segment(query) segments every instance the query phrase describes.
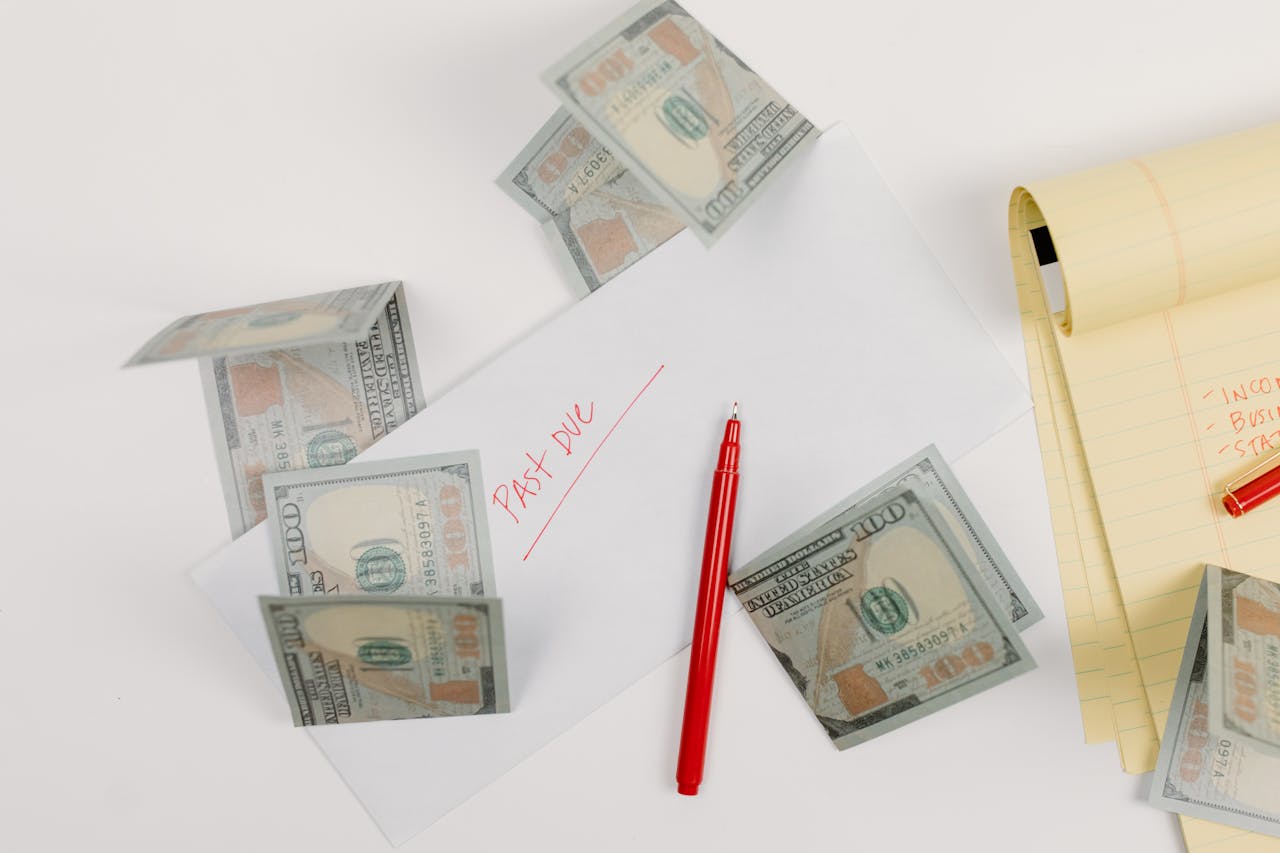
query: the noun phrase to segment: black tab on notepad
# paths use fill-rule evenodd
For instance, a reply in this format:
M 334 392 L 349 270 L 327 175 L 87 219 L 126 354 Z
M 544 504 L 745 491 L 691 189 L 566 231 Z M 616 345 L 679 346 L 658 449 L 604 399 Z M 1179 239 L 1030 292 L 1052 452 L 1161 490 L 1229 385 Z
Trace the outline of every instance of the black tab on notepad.
M 1056 251 L 1050 235 L 1047 226 L 1041 226 L 1030 230 L 1039 265 L 1043 266 L 1057 261 Z

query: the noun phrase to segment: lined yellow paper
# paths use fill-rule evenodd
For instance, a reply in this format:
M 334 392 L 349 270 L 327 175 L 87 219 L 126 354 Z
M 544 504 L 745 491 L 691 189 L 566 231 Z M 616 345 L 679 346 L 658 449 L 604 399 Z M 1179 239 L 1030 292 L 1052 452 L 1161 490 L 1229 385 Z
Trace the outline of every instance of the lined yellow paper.
M 1138 769 L 1154 760 L 1153 732 L 1164 727 L 1203 563 L 1209 562 L 1280 580 L 1280 501 L 1231 519 L 1219 503 L 1223 485 L 1280 448 L 1280 124 L 1258 129 L 1020 188 L 1010 201 L 1011 249 L 1026 323 L 1028 294 L 1041 289 L 1029 231 L 1047 223 L 1066 284 L 1066 310 L 1040 328 L 1035 344 L 1050 389 L 1049 404 L 1074 507 L 1081 560 L 1090 586 L 1096 633 L 1106 671 L 1118 743 L 1127 769 Z M 1189 849 L 1223 851 L 1280 850 L 1280 840 L 1196 820 L 1182 820 Z M 1144 696 L 1150 714 L 1124 709 Z M 1126 672 L 1125 637 L 1137 670 Z M 1061 371 L 1055 372 L 1046 353 L 1055 351 Z M 1126 730 L 1136 733 L 1126 751 Z
M 1052 367 L 1047 367 L 1057 431 L 1073 505 L 1082 563 L 1089 588 L 1099 645 L 1100 660 L 1105 674 L 1114 731 L 1123 769 L 1133 774 L 1153 770 L 1158 754 L 1159 743 L 1139 673 L 1131 638 L 1083 451 L 1073 415 L 1064 376 L 1057 365 L 1056 346 L 1048 322 L 1039 327 L 1042 351 L 1055 355 Z
M 1030 387 L 1033 400 L 1052 525 L 1066 612 L 1067 626 L 1086 743 L 1097 743 L 1115 740 L 1115 728 L 1108 681 L 1097 631 L 1090 587 L 1085 573 L 1070 486 L 1063 461 L 1055 419 L 1055 406 L 1048 371 L 1052 369 L 1057 385 L 1061 385 L 1057 356 L 1049 332 L 1049 320 L 1038 271 L 1033 257 L 1025 259 L 1025 270 L 1031 274 L 1018 276 L 1018 292 Z
M 1116 740 L 1122 767 L 1128 772 L 1144 772 L 1153 768 L 1158 744 L 1140 679 L 1098 515 L 1057 354 L 1039 273 L 1025 228 L 1017 245 L 1026 244 L 1024 253 L 1015 252 L 1015 266 L 1022 262 L 1018 282 L 1025 343 L 1060 569 L 1086 743 Z M 1036 221 L 1027 227 L 1037 227 L 1044 222 Z
M 1054 420 L 1054 410 L 1045 361 L 1038 343 L 1033 340 L 1028 343 L 1028 363 L 1047 491 L 1067 618 L 1068 630 L 1086 743 L 1096 743 L 1115 740 L 1115 732 L 1107 674 L 1103 666 L 1102 647 L 1098 640 L 1092 599 L 1081 553 L 1069 483 L 1064 468 Z M 1060 376 L 1054 356 L 1052 361 L 1055 374 Z M 1031 323 L 1032 335 L 1037 338 L 1035 324 Z

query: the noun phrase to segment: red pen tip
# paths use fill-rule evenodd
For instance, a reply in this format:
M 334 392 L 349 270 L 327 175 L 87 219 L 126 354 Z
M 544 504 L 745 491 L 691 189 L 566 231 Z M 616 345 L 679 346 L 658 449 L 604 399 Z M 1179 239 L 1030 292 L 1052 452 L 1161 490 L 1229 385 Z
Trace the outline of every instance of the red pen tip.
M 734 400 L 731 416 L 732 419 L 738 419 L 738 402 Z

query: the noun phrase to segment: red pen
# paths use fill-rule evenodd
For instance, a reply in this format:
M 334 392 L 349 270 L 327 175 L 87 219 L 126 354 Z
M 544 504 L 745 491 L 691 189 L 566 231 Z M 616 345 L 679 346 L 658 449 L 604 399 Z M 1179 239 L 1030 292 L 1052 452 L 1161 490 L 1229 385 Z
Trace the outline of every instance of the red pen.
M 1231 516 L 1239 517 L 1257 506 L 1280 494 L 1280 466 L 1274 467 L 1252 479 L 1254 474 L 1275 464 L 1280 458 L 1280 454 L 1276 454 L 1239 476 L 1224 488 L 1223 505 Z
M 738 406 L 735 401 L 731 416 L 726 425 L 712 486 L 691 652 L 691 657 L 676 778 L 679 794 L 696 795 L 702 780 L 719 630 L 726 585 L 738 480 L 740 422 L 738 418 Z

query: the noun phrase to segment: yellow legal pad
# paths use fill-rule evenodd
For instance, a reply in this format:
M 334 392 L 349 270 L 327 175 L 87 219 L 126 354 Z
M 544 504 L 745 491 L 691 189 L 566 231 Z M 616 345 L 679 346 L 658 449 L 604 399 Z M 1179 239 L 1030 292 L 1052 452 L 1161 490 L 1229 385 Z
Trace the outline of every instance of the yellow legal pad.
M 1126 772 L 1153 770 L 1204 563 L 1211 563 L 1280 581 L 1280 499 L 1233 520 L 1221 506 L 1222 486 L 1280 448 L 1280 123 L 1017 188 L 1009 206 L 1010 242 L 1086 741 L 1115 741 Z M 1191 851 L 1280 851 L 1280 840 L 1184 817 L 1183 834 Z M 1065 290 L 1062 310 L 1051 310 L 1040 266 L 1055 253 Z

